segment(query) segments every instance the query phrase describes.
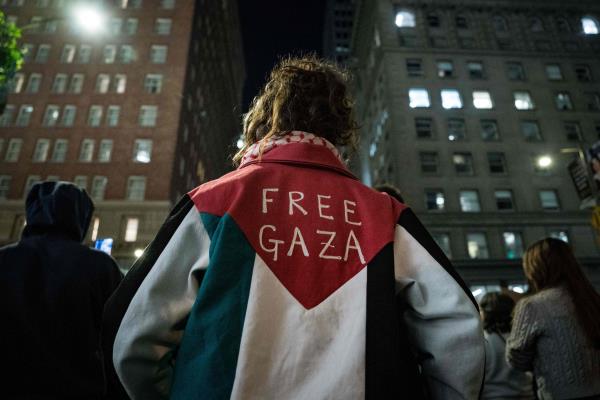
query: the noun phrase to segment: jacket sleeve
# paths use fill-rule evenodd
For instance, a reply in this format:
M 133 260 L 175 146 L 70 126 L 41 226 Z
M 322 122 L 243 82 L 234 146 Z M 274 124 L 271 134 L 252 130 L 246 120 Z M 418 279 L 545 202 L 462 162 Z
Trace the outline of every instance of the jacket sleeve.
M 515 368 L 524 371 L 529 371 L 533 370 L 533 361 L 535 354 L 535 348 L 537 339 L 539 335 L 539 326 L 534 317 L 534 305 L 530 303 L 529 299 L 521 299 L 515 308 L 511 332 L 506 344 L 506 357 L 508 362 Z
M 193 205 L 187 204 L 183 209 L 179 209 L 174 218 L 170 217 L 162 228 L 157 237 L 145 251 L 140 262 L 133 267 L 107 306 L 109 313 L 119 321 L 113 343 L 112 358 L 117 376 L 131 399 L 157 399 L 168 398 L 173 368 L 174 355 L 182 337 L 186 319 L 194 303 L 202 275 L 207 266 L 210 240 L 201 220 L 200 215 Z M 118 307 L 124 310 L 122 317 L 118 314 Z
M 396 227 L 394 246 L 395 275 L 398 295 L 402 297 L 408 308 L 403 317 L 412 342 L 417 352 L 430 396 L 434 399 L 477 399 L 483 384 L 485 361 L 485 343 L 477 305 L 470 291 L 432 238 L 411 210 L 407 209 L 402 212 Z

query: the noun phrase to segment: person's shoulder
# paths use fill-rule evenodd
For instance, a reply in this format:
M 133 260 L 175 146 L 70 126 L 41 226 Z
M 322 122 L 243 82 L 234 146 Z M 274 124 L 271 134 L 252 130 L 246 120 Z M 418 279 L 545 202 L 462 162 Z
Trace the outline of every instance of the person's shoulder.
M 86 256 L 92 262 L 91 264 L 95 265 L 100 268 L 114 268 L 118 269 L 118 265 L 114 258 L 102 251 L 83 245 L 83 251 Z

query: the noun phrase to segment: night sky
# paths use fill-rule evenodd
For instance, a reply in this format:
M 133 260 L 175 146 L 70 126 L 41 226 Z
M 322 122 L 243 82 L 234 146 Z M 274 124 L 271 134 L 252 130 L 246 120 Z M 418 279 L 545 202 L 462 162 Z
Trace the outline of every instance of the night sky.
M 238 0 L 240 13 L 246 72 L 246 82 L 244 88 L 242 109 L 245 113 L 250 102 L 265 82 L 266 76 L 280 57 L 291 53 L 295 54 L 312 51 L 322 54 L 322 36 L 325 0 Z

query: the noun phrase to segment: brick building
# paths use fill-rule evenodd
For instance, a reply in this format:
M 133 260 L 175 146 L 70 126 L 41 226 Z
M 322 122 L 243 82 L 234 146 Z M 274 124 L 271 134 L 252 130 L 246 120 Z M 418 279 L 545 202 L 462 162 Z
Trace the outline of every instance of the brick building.
M 90 243 L 103 238 L 113 239 L 113 254 L 125 269 L 134 259 L 136 250 L 143 249 L 154 236 L 175 201 L 186 191 L 204 181 L 221 175 L 230 168 L 227 162 L 228 150 L 239 130 L 239 118 L 244 68 L 237 5 L 236 1 L 198 0 L 121 0 L 92 2 L 106 17 L 100 33 L 90 34 L 76 24 L 73 15 L 73 2 L 54 0 L 0 0 L 0 5 L 8 19 L 25 28 L 22 43 L 26 53 L 26 63 L 13 82 L 6 110 L 0 118 L 0 244 L 17 241 L 24 222 L 24 197 L 34 182 L 47 179 L 68 180 L 86 188 L 96 203 L 96 212 L 88 237 Z
M 582 210 L 566 165 L 577 157 L 577 149 L 586 147 L 600 138 L 600 4 L 596 1 L 584 0 L 576 2 L 518 0 L 375 0 L 358 2 L 354 24 L 352 54 L 357 71 L 357 97 L 362 130 L 361 177 L 368 185 L 386 181 L 396 184 L 443 249 L 472 284 L 488 284 L 503 279 L 514 282 L 523 281 L 519 260 L 526 245 L 545 236 L 553 236 L 569 241 L 597 284 L 600 285 L 600 251 L 591 226 L 591 210 Z

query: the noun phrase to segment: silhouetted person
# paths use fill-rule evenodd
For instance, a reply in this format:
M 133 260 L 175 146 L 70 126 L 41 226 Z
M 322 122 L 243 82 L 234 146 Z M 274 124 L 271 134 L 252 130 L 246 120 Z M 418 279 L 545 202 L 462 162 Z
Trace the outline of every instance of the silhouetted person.
M 402 203 L 405 203 L 404 199 L 399 189 L 392 185 L 387 183 L 383 183 L 375 186 L 374 189 L 380 192 L 383 192 L 388 194 L 397 200 Z
M 0 333 L 3 365 L 1 397 L 29 399 L 101 399 L 105 391 L 102 353 L 100 349 L 100 329 L 104 304 L 121 280 L 122 276 L 115 261 L 107 254 L 94 250 L 82 244 L 95 207 L 86 192 L 67 182 L 43 182 L 33 186 L 26 199 L 26 225 L 19 243 L 0 248 L 0 314 L 3 318 Z
M 537 392 L 539 400 L 552 399 L 598 399 L 600 395 L 600 296 L 585 275 L 568 244 L 561 240 L 550 238 L 546 238 L 535 243 L 528 248 L 523 257 L 523 267 L 525 275 L 534 294 L 519 301 L 515 310 L 511 334 L 507 341 L 506 355 L 510 364 L 516 368 L 525 371 L 533 371 L 537 386 Z
M 477 305 L 466 285 L 409 207 L 360 183 L 348 169 L 336 146 L 353 147 L 358 130 L 345 72 L 330 63 L 311 57 L 286 59 L 276 66 L 262 92 L 256 97 L 244 121 L 243 147 L 235 158 L 239 169 L 191 190 L 178 203 L 156 237 L 106 305 L 105 323 L 116 373 L 133 399 L 388 399 L 415 398 L 407 388 L 418 383 L 414 377 L 415 368 L 405 375 L 406 354 L 415 354 L 430 397 L 445 400 L 477 398 L 483 378 L 484 342 Z M 406 305 L 401 316 L 408 338 L 401 337 L 396 300 L 399 296 Z

